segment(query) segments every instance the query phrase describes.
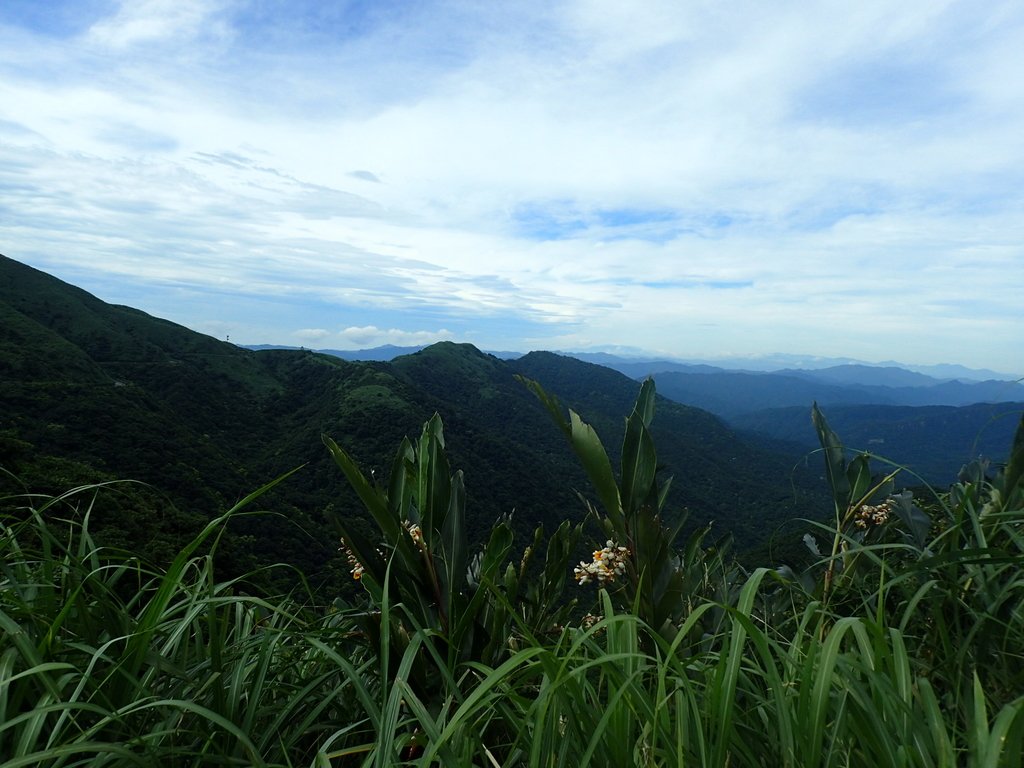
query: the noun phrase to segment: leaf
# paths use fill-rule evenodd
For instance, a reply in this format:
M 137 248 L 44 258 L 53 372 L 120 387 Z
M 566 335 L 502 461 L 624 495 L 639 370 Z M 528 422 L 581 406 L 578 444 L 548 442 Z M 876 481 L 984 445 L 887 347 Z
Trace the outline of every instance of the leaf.
M 322 440 L 354 490 L 373 517 L 385 538 L 389 541 L 396 542 L 400 534 L 400 524 L 389 508 L 387 497 L 367 480 L 352 458 L 328 436 L 323 435 Z
M 409 502 L 411 498 L 411 489 L 408 483 L 410 469 L 415 463 L 415 452 L 409 439 L 404 437 L 393 461 L 389 479 L 388 506 L 393 516 L 400 520 L 406 516 Z
M 582 421 L 578 414 L 570 410 L 571 434 L 572 446 L 583 466 L 609 518 L 620 523 L 622 519 L 619 491 L 607 453 L 596 432 L 590 425 Z
M 983 458 L 973 460 L 961 468 L 958 474 L 958 482 L 965 485 L 969 484 L 979 486 L 984 483 L 988 471 L 989 461 Z
M 846 475 L 849 486 L 848 506 L 866 502 L 872 483 L 870 467 L 870 454 L 863 453 L 857 455 L 849 464 L 846 469 Z
M 506 559 L 511 548 L 513 537 L 512 529 L 507 519 L 502 519 L 493 527 L 490 538 L 484 550 L 481 562 L 481 582 L 492 579 L 494 574 Z
M 451 479 L 450 502 L 441 535 L 441 558 L 443 562 L 448 591 L 453 595 L 458 594 L 465 586 L 467 568 L 468 546 L 466 535 L 465 510 L 465 492 L 463 474 L 459 469 Z M 449 602 L 454 598 L 449 597 Z
M 927 541 L 927 537 L 931 527 L 931 521 L 928 515 L 913 503 L 913 494 L 908 489 L 899 494 L 892 496 L 893 510 L 910 533 L 919 549 L 924 547 Z
M 640 415 L 635 411 L 627 421 L 622 449 L 621 468 L 621 501 L 624 512 L 628 515 L 634 513 L 651 493 L 655 478 L 657 463 L 656 451 L 653 440 Z
M 556 424 L 571 442 L 572 437 L 571 427 L 564 417 L 565 410 L 558 398 L 546 392 L 538 382 L 518 374 L 514 377 L 526 386 L 541 402 L 549 413 Z
M 518 375 L 517 379 L 530 389 L 548 411 L 552 418 L 569 440 L 587 475 L 608 515 L 617 522 L 616 527 L 620 527 L 622 521 L 620 496 L 610 461 L 601 441 L 591 426 L 582 421 L 578 414 L 571 410 L 569 423 L 565 419 L 563 406 L 555 396 L 548 394 L 538 382 Z
M 654 416 L 655 404 L 655 383 L 653 378 L 649 377 L 642 382 L 641 389 L 636 400 L 631 418 L 634 416 L 639 418 L 644 427 L 649 428 Z
M 815 539 L 810 533 L 805 533 L 802 540 L 805 545 L 812 554 L 819 559 L 823 557 Z
M 830 429 L 824 416 L 815 401 L 812 406 L 812 422 L 817 432 L 819 441 L 825 454 L 825 462 L 826 476 L 833 495 L 837 516 L 841 518 L 850 504 L 850 484 L 845 472 L 846 468 L 845 455 L 843 446 L 835 432 Z
M 444 449 L 443 425 L 440 417 L 436 412 L 429 421 L 425 424 L 420 438 L 417 456 L 417 491 L 416 500 L 421 518 L 422 533 L 427 547 L 432 550 L 434 545 L 433 538 L 436 531 L 444 527 L 444 520 L 450 507 L 451 481 L 450 471 Z

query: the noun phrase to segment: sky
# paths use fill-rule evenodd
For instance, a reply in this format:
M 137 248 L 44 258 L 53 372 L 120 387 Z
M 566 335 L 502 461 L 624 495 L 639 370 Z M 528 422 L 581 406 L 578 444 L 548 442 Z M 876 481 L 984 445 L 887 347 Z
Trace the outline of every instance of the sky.
M 636 350 L 682 358 L 731 358 L 783 353 L 924 364 L 948 362 L 1024 375 L 1024 6 L 1019 0 L 802 2 L 443 0 L 1 0 L 0 5 L 0 252 L 86 289 L 105 301 L 129 305 L 232 342 L 346 349 L 452 340 L 492 350 Z

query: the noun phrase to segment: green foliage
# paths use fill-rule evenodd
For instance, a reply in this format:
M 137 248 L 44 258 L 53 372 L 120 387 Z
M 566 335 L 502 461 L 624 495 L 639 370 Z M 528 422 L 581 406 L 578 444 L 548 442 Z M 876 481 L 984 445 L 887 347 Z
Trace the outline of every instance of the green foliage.
M 135 558 L 97 545 L 89 530 L 93 500 L 106 488 L 83 487 L 54 498 L 23 498 L 18 516 L 5 516 L 0 523 L 0 733 L 0 750 L 5 766 L 146 765 L 232 763 L 264 765 L 310 748 L 309 740 L 278 727 L 293 718 L 314 734 L 325 711 L 344 703 L 340 692 L 349 687 L 344 676 L 307 666 L 308 649 L 287 642 L 297 630 L 309 629 L 308 617 L 290 611 L 287 604 L 239 593 L 236 582 L 215 582 L 210 555 L 195 555 L 203 544 L 222 535 L 225 522 L 268 485 L 213 522 L 180 553 L 167 570 L 154 569 Z
M 537 573 L 530 566 L 543 537 L 543 528 L 536 529 L 532 544 L 519 559 L 518 567 L 509 561 L 514 535 L 507 516 L 497 520 L 481 549 L 473 555 L 466 525 L 466 496 L 462 472 L 451 472 L 446 455 L 442 421 L 436 413 L 425 425 L 416 445 L 404 438 L 395 457 L 386 485 L 369 481 L 349 455 L 331 438 L 324 436 L 326 446 L 374 520 L 377 537 L 371 540 L 342 516 L 337 519 L 344 550 L 353 567 L 353 574 L 366 589 L 369 603 L 345 613 L 359 628 L 367 652 L 375 657 L 383 679 L 394 685 L 402 678 L 426 709 L 435 713 L 451 696 L 458 696 L 468 681 L 456 672 L 468 663 L 495 666 L 505 660 L 518 644 L 549 633 L 564 622 L 573 605 L 562 600 L 570 559 L 582 526 L 559 525 L 547 545 L 545 566 Z M 406 663 L 414 646 L 416 661 Z
M 889 491 L 889 484 L 866 476 L 860 458 L 849 458 L 820 413 L 815 414 L 831 484 L 838 547 L 805 574 L 759 568 L 744 576 L 696 535 L 678 552 L 675 531 L 661 520 L 667 498 L 651 436 L 654 392 L 644 384 L 625 424 L 617 471 L 593 428 L 534 385 L 594 483 L 585 501 L 606 535 L 627 543 L 629 566 L 597 592 L 597 617 L 579 618 L 563 595 L 581 528 L 564 522 L 547 542 L 539 529 L 517 559 L 509 520 L 501 518 L 481 545 L 466 534 L 467 501 L 462 473 L 452 471 L 440 417 L 428 419 L 418 440 L 402 440 L 386 479 L 364 474 L 350 454 L 328 438 L 324 443 L 370 517 L 338 516 L 366 595 L 327 611 L 310 592 L 283 597 L 251 594 L 238 579 L 219 577 L 213 555 L 238 507 L 212 521 L 163 568 L 98 544 L 91 534 L 93 512 L 111 486 L 90 486 L 60 495 L 6 497 L 0 522 L 0 749 L 5 766 L 251 765 L 266 766 L 731 766 L 955 766 L 1020 768 L 1024 751 L 1024 421 L 1005 467 L 991 477 L 983 464 L 968 465 L 955 485 L 926 504 Z M 658 582 L 666 568 L 681 577 Z
M 625 547 L 621 574 L 600 570 L 598 576 L 609 584 L 620 605 L 669 638 L 673 637 L 680 621 L 690 609 L 695 590 L 700 586 L 707 588 L 706 576 L 717 553 L 701 547 L 708 528 L 696 533 L 682 553 L 674 546 L 687 517 L 679 515 L 676 524 L 670 527 L 663 521 L 663 513 L 672 479 L 658 482 L 658 460 L 650 430 L 655 408 L 654 382 L 650 378 L 644 382 L 625 427 L 620 457 L 620 471 L 617 479 L 606 451 L 595 430 L 570 409 L 568 422 L 561 404 L 535 381 L 521 378 L 525 385 L 538 397 L 569 441 L 584 468 L 601 504 L 600 512 L 584 497 L 584 502 L 608 541 L 607 550 Z M 596 563 L 603 557 L 599 550 L 594 555 Z M 618 557 L 613 551 L 604 558 Z

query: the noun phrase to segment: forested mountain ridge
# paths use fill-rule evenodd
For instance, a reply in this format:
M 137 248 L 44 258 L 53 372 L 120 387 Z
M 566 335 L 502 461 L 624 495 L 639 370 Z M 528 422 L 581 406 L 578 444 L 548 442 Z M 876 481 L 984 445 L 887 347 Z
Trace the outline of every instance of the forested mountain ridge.
M 869 385 L 852 379 L 844 380 L 839 377 L 818 377 L 816 371 L 792 371 L 765 373 L 723 371 L 694 373 L 669 371 L 652 375 L 663 394 L 675 400 L 702 408 L 729 419 L 769 408 L 800 406 L 807 407 L 815 401 L 822 405 L 881 405 L 926 406 L 936 405 L 961 406 L 987 402 L 1012 402 L 1024 399 L 1024 385 L 1009 381 L 963 382 L 957 381 L 935 382 L 926 386 Z
M 942 487 L 965 464 L 980 457 L 999 462 L 1006 460 L 1016 427 L 1024 410 L 1024 402 L 984 403 L 960 407 L 942 406 L 836 405 L 827 408 L 829 421 L 850 448 L 867 451 L 907 467 L 927 482 Z M 806 409 L 801 407 L 764 410 L 738 416 L 730 421 L 731 426 L 744 432 L 756 432 L 778 440 L 790 441 L 812 451 L 818 444 L 817 435 L 806 417 Z
M 823 358 L 795 355 L 774 355 L 724 360 L 681 360 L 644 357 L 628 357 L 599 353 L 568 352 L 571 356 L 608 367 L 634 378 L 641 378 L 667 372 L 696 373 L 748 373 L 795 376 L 834 383 L 895 387 L 928 387 L 952 381 L 968 384 L 1019 381 L 1020 375 L 953 364 L 918 365 L 889 361 L 877 363 L 866 363 L 847 358 Z
M 818 447 L 817 435 L 806 415 L 812 403 L 821 405 L 849 447 L 869 451 L 897 462 L 917 473 L 925 481 L 941 486 L 955 476 L 962 465 L 981 456 L 999 462 L 1007 457 L 1018 413 L 1024 408 L 1024 385 L 1010 380 L 964 381 L 938 379 L 897 367 L 848 364 L 813 370 L 786 369 L 773 372 L 728 371 L 705 366 L 673 366 L 652 375 L 662 396 L 712 412 L 725 420 L 729 426 L 749 436 L 755 433 L 773 440 L 789 441 L 807 451 Z M 670 364 L 628 364 L 616 365 L 617 369 L 632 373 Z
M 342 571 L 326 513 L 353 514 L 359 506 L 321 443 L 327 433 L 381 479 L 402 436 L 415 434 L 435 411 L 443 417 L 453 467 L 465 469 L 471 529 L 485 531 L 497 515 L 514 510 L 519 531 L 583 515 L 575 489 L 586 490 L 586 480 L 548 414 L 515 375 L 534 377 L 597 427 L 612 455 L 617 451 L 624 419 L 639 385 L 614 371 L 547 353 L 505 362 L 467 345 L 439 344 L 390 362 L 355 363 L 306 351 L 253 351 L 222 342 L 130 308 L 108 305 L 87 293 L 15 261 L 0 256 L 0 464 L 36 492 L 57 492 L 86 481 L 129 478 L 153 484 L 157 494 L 145 501 L 133 496 L 107 520 L 118 543 L 161 556 L 172 550 L 174 538 L 280 474 L 301 465 L 305 467 L 259 503 L 277 515 L 245 518 L 234 524 L 233 555 L 239 569 L 283 558 L 313 575 Z M 718 534 L 733 533 L 747 547 L 788 518 L 817 512 L 793 493 L 787 473 L 794 457 L 749 447 L 712 415 L 662 400 L 654 423 L 667 472 L 676 475 L 674 509 L 689 507 L 694 524 L 714 518 Z M 5 490 L 15 493 L 20 487 L 8 477 Z

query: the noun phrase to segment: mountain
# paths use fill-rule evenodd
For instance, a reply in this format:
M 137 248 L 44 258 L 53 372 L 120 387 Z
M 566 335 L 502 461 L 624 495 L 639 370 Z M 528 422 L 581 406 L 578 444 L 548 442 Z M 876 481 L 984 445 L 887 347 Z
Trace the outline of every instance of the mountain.
M 411 354 L 424 349 L 426 345 L 408 346 L 382 345 L 377 347 L 354 350 L 316 349 L 312 351 L 333 356 L 352 361 L 371 361 L 388 362 L 400 356 Z M 257 351 L 270 350 L 305 350 L 305 347 L 300 347 L 264 344 L 258 345 L 242 345 L 244 348 Z M 522 356 L 521 352 L 487 350 L 487 353 L 502 359 L 514 359 Z
M 403 435 L 415 435 L 434 411 L 443 417 L 452 466 L 466 470 L 471 532 L 479 538 L 497 516 L 515 509 L 514 524 L 520 532 L 583 515 L 576 489 L 587 490 L 586 479 L 550 417 L 515 375 L 533 377 L 595 424 L 613 455 L 621 438 L 624 420 L 639 385 L 609 369 L 542 352 L 507 362 L 467 345 L 443 343 L 385 362 L 351 362 L 306 350 L 250 350 L 220 341 L 127 307 L 113 306 L 41 272 L 0 256 L 0 464 L 34 492 L 60 492 L 82 483 L 132 477 L 153 487 L 118 485 L 120 502 L 92 517 L 99 536 L 159 560 L 200 524 L 264 483 L 297 466 L 303 468 L 258 503 L 273 514 L 238 518 L 221 549 L 235 573 L 278 560 L 292 563 L 315 581 L 341 585 L 346 576 L 328 520 L 332 513 L 362 519 L 361 508 L 320 441 L 328 433 L 381 480 Z M 788 471 L 794 461 L 769 448 L 748 445 L 712 415 L 660 399 L 655 425 L 660 458 L 677 477 L 671 508 L 690 507 L 694 526 L 715 518 L 718 533 L 734 532 L 740 546 L 751 546 L 791 517 L 816 515 L 812 492 L 794 496 Z M 22 487 L 6 474 L 0 478 L 8 499 Z
M 725 419 L 730 426 L 750 436 L 755 433 L 776 440 L 788 441 L 813 451 L 819 445 L 808 415 L 811 404 L 817 402 L 847 446 L 870 451 L 907 465 L 930 483 L 942 486 L 955 476 L 962 465 L 981 454 L 995 460 L 1006 459 L 1017 418 L 997 418 L 998 414 L 1019 412 L 1019 402 L 1024 402 L 1024 387 L 1012 381 L 974 382 L 940 381 L 898 368 L 846 365 L 811 371 L 792 370 L 775 373 L 686 373 L 675 371 L 655 374 L 658 391 L 667 397 L 709 410 Z M 885 384 L 868 384 L 872 381 L 889 382 Z
M 823 405 L 869 403 L 873 402 L 894 403 L 877 392 L 865 392 L 856 388 L 807 380 L 801 377 L 762 373 L 721 372 L 717 373 L 698 373 L 666 372 L 653 375 L 660 393 L 676 401 L 705 409 L 729 420 L 743 414 L 765 409 L 801 405 L 809 413 L 811 404 L 816 401 Z
M 1024 399 L 1024 386 L 1017 382 L 1000 379 L 963 381 L 956 379 L 942 380 L 893 366 L 882 367 L 858 365 L 845 365 L 811 371 L 788 370 L 776 372 L 777 375 L 797 376 L 807 380 L 852 387 L 877 396 L 879 403 L 890 401 L 906 405 L 968 405 L 981 402 L 1002 402 Z
M 561 355 L 608 367 L 635 379 L 666 372 L 699 373 L 774 373 L 842 384 L 857 383 L 872 386 L 929 386 L 953 380 L 968 382 L 999 382 L 1016 381 L 1019 377 L 986 369 L 973 369 L 951 364 L 924 366 L 891 362 L 867 364 L 845 358 L 822 358 L 793 355 L 778 355 L 708 361 L 665 359 L 643 355 L 638 349 L 635 354 L 629 355 L 604 352 L 556 352 Z M 355 361 L 386 361 L 421 350 L 424 345 L 405 347 L 390 345 L 354 350 L 319 348 L 313 351 Z M 241 346 L 253 350 L 305 350 L 305 347 L 262 344 Z M 515 359 L 522 356 L 523 352 L 486 350 L 490 354 L 501 359 Z
M 1024 402 L 1012 403 L 980 404 L 959 407 L 939 406 L 914 407 L 871 405 L 832 406 L 824 410 L 830 425 L 851 449 L 864 450 L 904 465 L 930 483 L 942 487 L 969 461 L 982 456 L 998 462 L 1006 459 L 1015 429 L 1024 413 Z M 802 445 L 807 450 L 817 449 L 818 443 L 816 433 L 803 406 L 760 411 L 735 418 L 730 424 L 740 430 L 761 434 Z
M 312 351 L 351 361 L 389 361 L 401 355 L 411 354 L 420 350 L 425 345 L 407 346 L 383 345 L 378 347 L 354 350 L 316 349 Z M 263 344 L 265 345 L 245 345 L 245 348 L 257 351 L 270 350 L 299 350 L 304 351 L 306 347 L 293 347 Z
M 887 361 L 873 364 L 848 358 L 830 358 L 783 354 L 711 359 L 668 359 L 645 354 L 618 355 L 605 352 L 565 352 L 570 356 L 610 367 L 634 378 L 669 371 L 692 372 L 718 372 L 733 371 L 751 373 L 812 374 L 822 370 L 845 369 L 862 369 L 870 372 L 882 369 L 897 369 L 921 374 L 929 378 L 944 381 L 956 379 L 966 381 L 1015 381 L 1021 378 L 1020 373 L 1014 374 L 1002 373 L 987 369 L 974 369 L 954 364 L 916 365 Z M 877 381 L 865 383 L 884 383 Z
M 937 364 L 935 365 L 908 365 L 902 367 L 939 379 L 957 379 L 970 381 L 975 380 L 981 381 L 992 380 L 1016 380 L 1020 379 L 1020 373 L 1012 374 L 998 372 L 988 369 L 974 369 L 955 364 Z M 897 365 L 899 364 L 886 362 L 881 365 Z
M 828 370 L 820 377 L 818 371 L 785 371 L 776 373 L 730 372 L 725 371 L 692 373 L 675 370 L 652 374 L 661 393 L 679 402 L 702 408 L 728 419 L 770 408 L 799 406 L 809 409 L 814 400 L 823 405 L 841 405 L 864 404 L 919 406 L 934 405 L 960 406 L 988 402 L 1011 402 L 1024 400 L 1024 385 L 1008 381 L 964 382 L 927 379 L 927 385 L 901 386 L 863 383 L 871 380 L 870 369 L 854 366 L 846 366 Z M 921 382 L 920 374 L 886 368 L 878 375 L 881 380 Z
M 566 485 L 557 483 L 545 492 L 539 489 L 552 478 L 574 478 L 572 488 L 586 489 L 586 483 L 567 454 L 565 442 L 516 375 L 536 380 L 596 428 L 615 464 L 618 460 L 625 419 L 637 395 L 637 382 L 608 369 L 550 352 L 534 352 L 506 362 L 467 345 L 441 342 L 412 355 L 394 359 L 391 369 L 403 380 L 430 393 L 455 434 L 472 438 L 477 452 L 493 458 L 482 465 L 489 477 L 508 481 L 503 474 L 530 480 L 537 502 Z M 742 441 L 723 422 L 709 413 L 659 397 L 652 433 L 667 472 L 679 476 L 670 496 L 671 507 L 690 509 L 694 525 L 716 519 L 719 533 L 731 533 L 742 548 L 761 542 L 767 525 L 774 526 L 796 515 L 814 515 L 810 500 L 818 497 L 817 475 L 799 478 L 800 500 L 795 502 L 791 477 L 793 455 Z
M 785 369 L 773 372 L 777 375 L 794 376 L 808 380 L 824 382 L 841 385 L 859 385 L 871 387 L 929 387 L 941 384 L 941 380 L 897 366 L 873 366 L 857 364 L 847 364 L 811 370 Z
M 672 372 L 695 374 L 703 374 L 726 373 L 725 369 L 705 364 L 693 363 L 685 363 L 661 360 L 641 361 L 625 361 L 621 360 L 609 360 L 601 364 L 620 372 L 634 379 L 641 379 L 663 373 Z

